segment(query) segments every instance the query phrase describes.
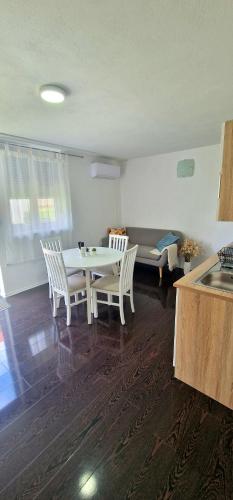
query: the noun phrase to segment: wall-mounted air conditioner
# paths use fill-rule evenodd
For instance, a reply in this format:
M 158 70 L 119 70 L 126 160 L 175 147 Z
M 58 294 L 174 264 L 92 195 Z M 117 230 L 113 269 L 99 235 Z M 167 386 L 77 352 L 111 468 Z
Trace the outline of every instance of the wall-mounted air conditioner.
M 120 166 L 97 162 L 93 162 L 92 164 L 91 162 L 91 168 L 90 170 L 92 179 L 93 178 L 112 179 L 116 179 L 120 177 Z

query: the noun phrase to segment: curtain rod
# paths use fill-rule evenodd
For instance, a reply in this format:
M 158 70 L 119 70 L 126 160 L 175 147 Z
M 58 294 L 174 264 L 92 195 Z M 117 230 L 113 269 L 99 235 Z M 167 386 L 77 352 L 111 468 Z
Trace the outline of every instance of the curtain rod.
M 28 146 L 15 143 L 5 142 L 7 143 L 1 142 L 2 145 L 7 145 L 5 144 L 12 146 L 23 148 L 30 149 L 47 152 L 53 153 L 57 153 L 62 155 L 66 155 L 79 158 L 84 158 L 84 156 L 82 155 L 77 155 L 69 153 L 64 153 L 54 150 L 39 148 L 39 147 L 37 148 L 32 146 Z

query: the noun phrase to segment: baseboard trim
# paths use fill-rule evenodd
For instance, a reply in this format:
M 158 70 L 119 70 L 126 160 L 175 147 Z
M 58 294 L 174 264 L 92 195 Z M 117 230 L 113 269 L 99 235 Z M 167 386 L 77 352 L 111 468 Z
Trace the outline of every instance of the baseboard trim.
M 14 290 L 13 290 L 9 292 L 5 295 L 6 298 L 11 296 L 16 295 L 23 292 L 37 287 L 45 284 L 48 283 L 48 280 L 43 280 L 34 284 L 29 287 L 24 287 Z

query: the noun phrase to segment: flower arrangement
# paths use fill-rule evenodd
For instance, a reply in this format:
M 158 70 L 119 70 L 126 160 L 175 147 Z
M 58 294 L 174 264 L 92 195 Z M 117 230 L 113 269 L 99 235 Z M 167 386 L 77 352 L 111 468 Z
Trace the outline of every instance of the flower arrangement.
M 180 249 L 180 254 L 184 256 L 185 262 L 191 262 L 191 259 L 199 255 L 201 250 L 199 245 L 198 244 L 198 243 L 191 239 L 185 239 Z

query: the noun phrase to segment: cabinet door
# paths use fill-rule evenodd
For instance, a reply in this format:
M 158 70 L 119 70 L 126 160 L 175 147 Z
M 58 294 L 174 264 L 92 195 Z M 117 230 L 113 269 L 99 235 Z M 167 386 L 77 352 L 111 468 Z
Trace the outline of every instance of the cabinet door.
M 175 377 L 228 407 L 233 410 L 233 302 L 202 293 L 198 293 L 184 289 L 180 289 L 179 294 L 179 300 L 176 311 L 176 344 Z
M 222 168 L 220 176 L 219 204 L 218 221 L 233 221 L 233 120 L 226 122 L 224 127 L 222 149 L 223 149 L 222 160 Z

